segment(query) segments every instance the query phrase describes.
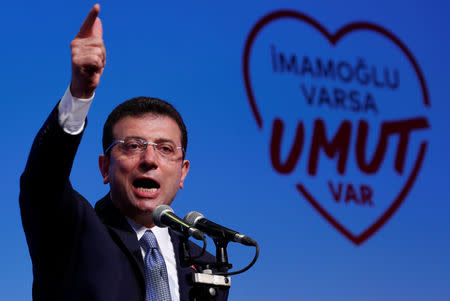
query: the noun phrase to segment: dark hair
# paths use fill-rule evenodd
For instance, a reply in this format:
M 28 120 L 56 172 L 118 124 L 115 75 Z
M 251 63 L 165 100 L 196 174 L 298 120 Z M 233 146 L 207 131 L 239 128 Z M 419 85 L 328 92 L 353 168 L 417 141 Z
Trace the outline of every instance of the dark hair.
M 119 104 L 109 115 L 104 125 L 102 141 L 103 147 L 103 153 L 115 140 L 113 132 L 114 125 L 123 118 L 128 116 L 139 117 L 150 112 L 156 115 L 166 116 L 172 118 L 177 124 L 181 133 L 181 143 L 185 153 L 187 150 L 187 144 L 188 140 L 186 127 L 182 118 L 178 111 L 169 103 L 161 99 L 150 97 L 136 97 Z

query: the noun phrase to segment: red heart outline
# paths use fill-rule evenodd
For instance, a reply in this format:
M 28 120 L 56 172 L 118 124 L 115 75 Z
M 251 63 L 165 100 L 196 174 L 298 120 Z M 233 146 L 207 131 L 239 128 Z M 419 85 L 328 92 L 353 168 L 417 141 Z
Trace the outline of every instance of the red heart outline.
M 308 24 L 320 32 L 334 47 L 343 36 L 352 32 L 360 30 L 365 30 L 375 32 L 387 38 L 397 46 L 406 56 L 411 63 L 419 80 L 422 91 L 424 106 L 430 107 L 428 91 L 423 74 L 418 64 L 409 49 L 393 34 L 380 26 L 366 22 L 360 22 L 350 23 L 344 26 L 334 34 L 330 34 L 320 23 L 308 16 L 299 12 L 288 10 L 280 10 L 268 14 L 259 20 L 252 29 L 247 38 L 245 45 L 243 57 L 243 69 L 244 81 L 251 108 L 260 131 L 263 125 L 263 121 L 254 97 L 254 95 L 250 81 L 249 69 L 251 48 L 256 37 L 261 30 L 271 22 L 284 18 L 292 18 Z M 423 161 L 427 146 L 427 142 L 422 142 L 420 148 L 416 161 L 404 187 L 400 191 L 391 205 L 377 220 L 359 235 L 353 234 L 324 209 L 302 184 L 298 183 L 296 186 L 299 191 L 322 216 L 340 232 L 351 241 L 357 245 L 361 244 L 382 227 L 392 216 L 403 202 L 415 181 Z

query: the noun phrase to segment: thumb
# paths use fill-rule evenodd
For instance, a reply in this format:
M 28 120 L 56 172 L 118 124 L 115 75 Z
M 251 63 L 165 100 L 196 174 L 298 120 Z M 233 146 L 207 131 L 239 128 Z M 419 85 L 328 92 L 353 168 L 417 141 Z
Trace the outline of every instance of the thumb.
M 100 6 L 99 4 L 95 4 L 84 21 L 76 37 L 81 38 L 87 37 L 93 34 L 100 37 L 102 36 L 102 28 L 101 21 L 97 17 L 100 11 Z

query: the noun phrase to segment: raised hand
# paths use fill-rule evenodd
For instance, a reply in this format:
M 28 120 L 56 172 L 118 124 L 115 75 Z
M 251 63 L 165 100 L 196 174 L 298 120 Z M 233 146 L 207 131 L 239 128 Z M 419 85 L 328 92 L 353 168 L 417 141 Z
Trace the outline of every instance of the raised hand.
M 89 13 L 71 44 L 72 60 L 72 77 L 70 89 L 73 96 L 79 98 L 90 98 L 93 94 L 98 85 L 106 63 L 106 52 L 102 38 L 103 32 L 101 20 L 97 17 L 100 11 L 100 5 L 96 3 Z

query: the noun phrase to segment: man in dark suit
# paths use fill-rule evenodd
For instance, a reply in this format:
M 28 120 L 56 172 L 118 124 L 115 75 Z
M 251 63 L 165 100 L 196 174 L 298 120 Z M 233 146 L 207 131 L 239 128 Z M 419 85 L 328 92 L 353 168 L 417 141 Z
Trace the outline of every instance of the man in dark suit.
M 35 138 L 21 181 L 20 205 L 23 224 L 33 265 L 33 300 L 141 300 L 150 300 L 152 294 L 158 300 L 192 300 L 195 295 L 191 278 L 195 268 L 188 259 L 186 249 L 197 255 L 201 249 L 183 236 L 165 228 L 156 227 L 152 219 L 152 211 L 159 205 L 172 203 L 189 170 L 189 161 L 184 159 L 187 146 L 187 132 L 181 116 L 169 103 L 158 99 L 142 97 L 129 100 L 116 107 L 106 121 L 103 134 L 103 144 L 104 154 L 99 157 L 99 165 L 104 184 L 110 184 L 110 193 L 97 203 L 94 208 L 72 188 L 69 177 L 75 155 L 86 124 L 86 116 L 105 65 L 106 53 L 102 38 L 103 29 L 99 17 L 100 6 L 95 4 L 72 43 L 72 78 L 70 86 Z M 156 272 L 167 286 L 162 288 L 152 282 L 147 261 L 148 252 L 142 242 L 149 232 L 156 240 L 156 253 L 163 259 Z M 217 300 L 227 300 L 228 289 L 219 289 Z M 215 258 L 207 253 L 200 260 L 214 263 Z

